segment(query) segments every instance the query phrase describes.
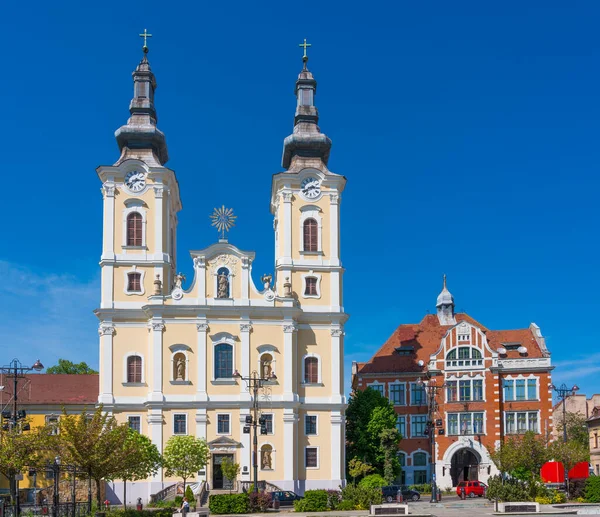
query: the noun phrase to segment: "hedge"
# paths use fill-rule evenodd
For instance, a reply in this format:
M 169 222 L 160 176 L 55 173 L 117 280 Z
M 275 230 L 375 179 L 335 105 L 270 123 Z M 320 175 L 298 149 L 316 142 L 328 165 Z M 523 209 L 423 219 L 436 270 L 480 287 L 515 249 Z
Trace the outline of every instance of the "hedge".
M 250 511 L 249 495 L 245 493 L 240 494 L 231 494 L 211 495 L 209 498 L 209 509 L 212 514 L 238 514 L 249 513 Z

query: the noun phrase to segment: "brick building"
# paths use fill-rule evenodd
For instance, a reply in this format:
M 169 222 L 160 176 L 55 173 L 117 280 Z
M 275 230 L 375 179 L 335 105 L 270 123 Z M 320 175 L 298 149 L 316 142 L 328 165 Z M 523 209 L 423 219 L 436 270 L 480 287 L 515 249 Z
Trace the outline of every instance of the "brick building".
M 528 328 L 509 330 L 490 330 L 467 314 L 454 312 L 454 300 L 447 288 L 445 276 L 443 289 L 437 299 L 437 314 L 427 314 L 419 324 L 401 324 L 367 363 L 352 363 L 352 390 L 377 389 L 394 404 L 398 415 L 397 426 L 403 438 L 400 444 L 399 459 L 403 467 L 400 482 L 406 484 L 431 482 L 431 437 L 435 439 L 435 475 L 439 488 L 455 487 L 462 480 L 485 480 L 497 472 L 486 447 L 496 447 L 505 436 L 532 430 L 549 438 L 552 430 L 551 357 L 539 327 L 533 322 Z M 425 389 L 423 385 L 438 385 L 434 409 L 428 417 L 432 389 Z

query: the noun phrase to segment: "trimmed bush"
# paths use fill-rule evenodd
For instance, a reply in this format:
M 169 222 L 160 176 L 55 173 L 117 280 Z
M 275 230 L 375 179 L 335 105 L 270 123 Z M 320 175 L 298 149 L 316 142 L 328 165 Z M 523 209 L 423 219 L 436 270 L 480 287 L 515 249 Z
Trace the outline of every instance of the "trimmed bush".
M 532 500 L 528 486 L 524 482 L 514 479 L 503 480 L 501 476 L 496 475 L 488 478 L 488 488 L 486 492 L 486 497 L 491 500 L 497 499 L 497 500 L 505 502 L 524 502 Z
M 378 474 L 372 474 L 364 477 L 359 483 L 359 487 L 370 488 L 380 488 L 389 485 L 382 476 Z
M 586 502 L 591 503 L 600 503 L 600 477 L 596 476 L 591 476 L 586 480 L 585 491 L 585 498 Z
M 250 513 L 249 494 L 223 494 L 221 495 L 211 495 L 209 498 L 209 509 L 212 514 L 237 514 Z
M 300 500 L 294 501 L 294 508 L 296 512 L 319 512 L 328 510 L 328 495 L 326 490 L 309 490 L 304 493 L 304 498 Z
M 110 517 L 172 517 L 173 513 L 172 509 L 168 508 L 162 508 L 159 510 L 145 510 L 139 511 L 132 509 L 126 509 L 128 510 L 120 509 L 111 510 L 106 514 Z
M 349 484 L 342 489 L 342 502 L 340 503 L 345 505 L 352 504 L 354 509 L 361 510 L 368 510 L 372 504 L 381 504 L 382 500 L 381 487 L 372 488 L 368 488 Z M 341 510 L 341 506 L 338 506 L 337 510 Z
M 348 511 L 355 510 L 355 506 L 353 502 L 349 500 L 342 500 L 338 505 L 336 509 L 336 510 L 341 511 Z
M 188 485 L 186 488 L 185 492 L 185 496 L 190 504 L 191 506 L 195 506 L 195 497 L 193 492 L 190 486 Z
M 419 484 L 411 485 L 410 484 L 409 489 L 417 491 L 421 493 L 431 493 L 432 491 L 432 486 L 429 482 L 424 484 Z
M 272 500 L 271 494 L 267 493 L 263 491 L 264 492 L 251 492 L 249 495 L 249 504 L 251 512 L 266 512 L 268 509 Z
M 333 510 L 338 509 L 339 504 L 342 500 L 341 491 L 339 490 L 327 490 L 327 501 L 328 509 Z

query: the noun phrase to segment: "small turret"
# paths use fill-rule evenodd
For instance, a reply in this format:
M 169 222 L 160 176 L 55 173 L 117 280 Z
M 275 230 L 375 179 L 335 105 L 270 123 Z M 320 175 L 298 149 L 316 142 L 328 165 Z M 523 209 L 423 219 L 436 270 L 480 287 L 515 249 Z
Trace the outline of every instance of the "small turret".
M 457 323 L 454 316 L 454 308 L 455 306 L 453 297 L 447 288 L 446 283 L 446 274 L 443 277 L 443 288 L 438 296 L 436 305 L 438 318 L 441 325 L 453 325 Z

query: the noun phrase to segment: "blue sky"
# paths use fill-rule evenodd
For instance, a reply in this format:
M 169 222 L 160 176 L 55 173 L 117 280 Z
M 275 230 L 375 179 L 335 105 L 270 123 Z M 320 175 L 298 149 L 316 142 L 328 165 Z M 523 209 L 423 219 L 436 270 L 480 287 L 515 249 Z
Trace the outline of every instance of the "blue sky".
M 600 46 L 597 29 L 600 7 L 597 2 L 528 1 L 488 2 L 157 2 L 12 2 L 4 5 L 0 35 L 3 74 L 0 83 L 3 198 L 0 208 L 3 236 L 0 242 L 0 344 L 5 364 L 15 355 L 27 363 L 39 358 L 49 366 L 61 357 L 98 364 L 96 320 L 91 311 L 98 305 L 102 201 L 95 167 L 119 158 L 113 132 L 126 121 L 132 92 L 131 73 L 141 57 L 140 31 L 152 32 L 149 57 L 159 85 L 156 100 L 160 128 L 166 133 L 171 159 L 168 165 L 177 171 L 184 207 L 179 223 L 179 269 L 191 276 L 187 250 L 202 248 L 218 239 L 208 217 L 214 206 L 232 206 L 240 217 L 229 238 L 238 247 L 257 251 L 254 278 L 273 270 L 273 236 L 269 202 L 271 174 L 279 172 L 283 139 L 291 132 L 295 105 L 293 86 L 302 61 L 298 44 L 306 37 L 311 44 L 309 65 L 319 83 L 317 98 L 322 130 L 333 139 L 330 169 L 349 178 L 342 204 L 342 258 L 345 268 L 345 309 L 351 314 L 346 333 L 346 363 L 367 359 L 401 323 L 416 322 L 434 308 L 444 272 L 459 309 L 494 329 L 527 327 L 532 320 L 540 325 L 553 355 L 556 382 L 578 383 L 586 393 L 599 392 L 600 352 L 595 326 L 599 307 L 597 190 L 599 186 Z

